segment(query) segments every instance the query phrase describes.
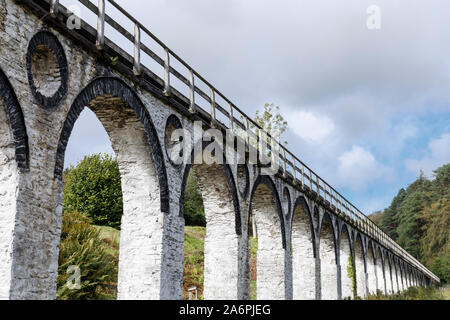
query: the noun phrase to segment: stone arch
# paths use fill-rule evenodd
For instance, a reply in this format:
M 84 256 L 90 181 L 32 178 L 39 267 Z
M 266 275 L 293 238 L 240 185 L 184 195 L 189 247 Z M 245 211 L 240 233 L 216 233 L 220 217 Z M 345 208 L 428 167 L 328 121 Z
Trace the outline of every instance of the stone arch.
M 14 273 L 13 256 L 16 249 L 14 246 L 15 237 L 23 232 L 15 230 L 17 214 L 20 210 L 18 196 L 20 197 L 20 173 L 25 172 L 29 170 L 29 155 L 28 138 L 23 116 L 22 110 L 12 86 L 3 71 L 0 68 L 0 178 L 1 182 L 0 187 L 0 269 L 0 299 L 7 299 L 11 298 L 11 288 L 13 285 Z
M 419 287 L 421 286 L 420 281 L 420 271 L 418 270 L 416 270 L 416 286 Z
M 353 270 L 352 265 L 354 266 L 354 259 L 350 232 L 347 225 L 344 222 L 341 226 L 339 236 L 339 254 L 341 276 L 341 296 L 343 299 L 354 298 L 354 287 L 353 278 L 355 275 Z
M 75 99 L 67 115 L 61 132 L 56 154 L 54 179 L 61 180 L 66 147 L 75 123 L 85 106 L 92 110 L 105 128 L 117 157 L 121 177 L 123 200 L 123 215 L 121 221 L 118 284 L 118 299 L 157 299 L 167 297 L 173 297 L 176 290 L 176 278 L 171 274 L 172 257 L 169 252 L 170 241 L 163 241 L 167 235 L 169 222 L 166 218 L 169 208 L 169 193 L 164 159 L 159 141 L 148 111 L 134 91 L 120 79 L 108 77 L 101 77 L 92 81 Z M 173 220 L 171 228 L 176 228 Z
M 284 223 L 280 198 L 276 186 L 270 177 L 260 175 L 256 180 L 252 189 L 250 200 L 250 209 L 253 213 L 257 228 L 258 237 L 257 264 L 257 299 L 282 300 L 286 298 L 285 259 L 285 251 L 286 247 Z
M 376 262 L 376 266 L 377 286 L 377 290 L 379 290 L 385 293 L 387 293 L 386 287 L 385 276 L 385 271 L 383 259 L 383 256 L 380 245 L 375 245 Z
M 326 300 L 338 300 L 338 280 L 337 273 L 338 267 L 336 249 L 336 235 L 334 226 L 334 222 L 328 213 L 324 212 L 319 225 L 319 246 L 320 267 L 321 289 L 321 299 Z
M 250 180 L 250 176 L 248 168 L 249 167 L 245 164 L 238 164 L 237 167 L 237 175 L 236 173 L 237 179 L 237 183 L 239 192 L 242 198 L 247 198 L 249 192 Z
M 13 88 L 7 77 L 0 68 L 0 106 L 4 114 L 2 114 L 2 123 L 7 124 L 12 136 L 11 136 L 14 147 L 14 157 L 18 168 L 22 171 L 29 171 L 29 150 L 27 130 L 26 129 L 23 112 Z
M 419 270 L 417 269 L 415 269 L 415 281 L 416 287 L 420 287 L 420 283 L 419 278 L 420 280 L 419 275 Z
M 410 264 L 407 264 L 407 286 L 408 288 L 412 286 L 412 268 Z
M 404 274 L 403 278 L 405 279 L 405 290 L 408 290 L 409 286 L 409 268 L 407 263 L 405 261 L 404 268 Z
M 185 166 L 180 196 L 180 216 L 184 219 L 184 195 L 188 176 L 191 170 L 195 173 L 203 200 L 206 222 L 206 234 L 204 244 L 204 285 L 203 294 L 205 300 L 227 300 L 238 299 L 239 283 L 243 275 L 239 268 L 242 263 L 239 258 L 239 237 L 242 233 L 240 209 L 238 195 L 238 189 L 230 167 L 225 160 L 223 164 L 189 164 Z M 192 151 L 192 160 L 194 155 Z
M 355 266 L 356 272 L 357 292 L 357 296 L 362 298 L 366 297 L 367 293 L 367 274 L 366 267 L 367 269 L 366 258 L 366 253 L 363 239 L 361 234 L 357 230 L 355 237 L 354 246 Z
M 403 274 L 404 282 L 404 289 L 407 290 L 409 286 L 408 279 L 408 267 L 407 263 L 404 263 L 404 276 Z
M 409 287 L 409 282 L 408 275 L 409 271 L 408 270 L 408 265 L 405 261 L 404 264 L 404 286 L 406 291 Z
M 284 187 L 283 189 L 282 200 L 282 206 L 284 214 L 287 218 L 291 213 L 291 199 L 290 192 L 288 187 Z
M 394 263 L 395 275 L 396 288 L 396 292 L 400 292 L 401 290 L 401 275 L 399 261 L 397 256 L 394 256 L 393 259 Z
M 313 222 L 313 226 L 319 230 L 320 222 L 321 218 L 320 216 L 319 207 L 315 204 L 313 204 Z
M 406 290 L 405 276 L 404 265 L 402 260 L 399 260 L 399 273 L 400 291 L 402 291 Z
M 165 164 L 164 157 L 157 133 L 150 116 L 149 112 L 135 92 L 124 82 L 118 78 L 110 77 L 99 77 L 94 80 L 77 96 L 68 113 L 59 139 L 56 156 L 55 167 L 55 179 L 62 179 L 62 174 L 64 166 L 64 156 L 68 141 L 74 125 L 80 114 L 87 105 L 94 99 L 101 96 L 113 96 L 121 99 L 130 108 L 134 111 L 144 128 L 151 151 L 151 155 L 157 172 L 160 193 L 161 211 L 167 213 L 169 212 L 169 189 Z
M 367 264 L 368 284 L 368 288 L 369 294 L 376 294 L 377 292 L 378 285 L 377 280 L 377 267 L 376 254 L 373 242 L 374 241 L 370 240 L 368 241 L 367 252 Z
M 242 234 L 241 215 L 238 195 L 237 193 L 238 191 L 230 166 L 226 164 L 221 165 L 217 165 L 214 169 L 219 169 L 218 167 L 221 167 L 220 170 L 215 172 L 223 172 L 226 177 L 226 184 L 231 192 L 232 202 L 234 207 L 234 211 L 235 229 L 236 234 L 240 236 Z M 184 216 L 184 193 L 189 173 L 193 166 L 192 164 L 187 164 L 185 167 L 183 177 L 180 196 L 179 207 L 179 216 L 183 218 Z
M 408 267 L 406 262 L 403 262 L 403 282 L 404 290 L 407 290 L 408 288 Z
M 291 220 L 291 235 L 292 257 L 293 265 L 292 269 L 293 275 L 293 299 L 298 300 L 311 300 L 316 298 L 316 276 L 315 274 L 316 266 L 315 251 L 316 253 L 315 242 L 315 236 L 310 209 L 306 200 L 302 195 L 296 199 Z
M 394 285 L 395 280 L 393 274 L 394 276 L 393 266 L 392 255 L 389 253 L 387 253 L 387 261 L 385 257 L 385 272 L 387 272 L 386 280 L 387 282 L 387 289 L 389 294 L 393 294 L 395 292 Z M 386 262 L 387 262 L 387 266 L 386 267 Z

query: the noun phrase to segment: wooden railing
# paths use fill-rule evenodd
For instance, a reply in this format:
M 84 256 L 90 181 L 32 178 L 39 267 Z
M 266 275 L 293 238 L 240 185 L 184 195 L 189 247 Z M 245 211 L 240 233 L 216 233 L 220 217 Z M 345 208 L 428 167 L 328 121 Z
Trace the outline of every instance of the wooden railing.
M 209 113 L 211 124 L 215 125 L 218 120 L 218 112 L 227 119 L 227 123 L 220 124 L 234 131 L 239 128 L 246 131 L 250 135 L 257 138 L 259 131 L 265 130 L 249 117 L 221 92 L 204 78 L 144 26 L 113 0 L 99 0 L 97 5 L 88 0 L 78 0 L 82 5 L 97 15 L 97 35 L 96 46 L 99 51 L 105 47 L 105 22 L 132 43 L 134 47 L 133 66 L 133 71 L 136 76 L 140 76 L 145 71 L 141 59 L 141 52 L 145 53 L 163 68 L 164 75 L 163 79 L 164 87 L 163 93 L 167 96 L 171 96 L 173 89 L 171 82 L 171 76 L 175 77 L 189 89 L 189 111 L 194 114 L 198 111 L 199 106 L 195 101 L 200 97 L 208 102 L 211 110 L 202 110 Z M 294 184 L 314 192 L 334 209 L 337 214 L 380 243 L 406 261 L 423 272 L 439 283 L 438 278 L 418 261 L 395 242 L 364 214 L 284 146 L 272 137 L 269 133 L 265 133 L 270 141 L 269 145 L 277 145 L 279 152 L 279 160 L 284 176 L 290 178 Z M 134 24 L 134 35 L 129 32 L 106 13 L 104 8 L 107 1 Z M 141 35 L 142 31 L 158 44 L 165 52 L 162 58 L 142 42 Z M 59 10 L 65 8 L 56 0 L 46 0 L 50 6 L 50 13 L 55 17 Z M 185 76 L 171 65 L 171 59 L 174 59 L 187 69 L 189 76 Z M 210 89 L 207 94 L 196 85 L 197 81 L 204 83 Z M 221 106 L 217 100 L 218 95 L 228 106 Z M 236 118 L 237 113 L 242 117 Z

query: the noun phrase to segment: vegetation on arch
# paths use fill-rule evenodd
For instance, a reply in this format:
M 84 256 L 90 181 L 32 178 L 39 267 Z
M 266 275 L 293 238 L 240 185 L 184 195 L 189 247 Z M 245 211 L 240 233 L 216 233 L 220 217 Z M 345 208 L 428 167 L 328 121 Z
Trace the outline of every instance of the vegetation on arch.
M 280 107 L 272 103 L 265 103 L 263 111 L 257 110 L 255 114 L 254 121 L 268 133 L 272 135 L 276 135 L 280 138 L 284 134 L 288 127 L 288 123 L 280 113 Z M 286 145 L 289 143 L 285 140 L 284 144 Z

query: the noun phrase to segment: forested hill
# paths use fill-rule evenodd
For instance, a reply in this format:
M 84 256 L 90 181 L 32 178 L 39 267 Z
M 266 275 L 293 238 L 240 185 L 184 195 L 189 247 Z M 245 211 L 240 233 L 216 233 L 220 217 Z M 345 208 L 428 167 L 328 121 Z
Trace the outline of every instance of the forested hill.
M 450 241 L 449 237 L 450 231 L 450 163 L 434 171 L 434 180 L 429 180 L 422 175 L 405 189 L 402 188 L 394 198 L 389 208 L 370 216 L 372 220 L 400 245 L 419 260 L 445 283 L 450 283 Z

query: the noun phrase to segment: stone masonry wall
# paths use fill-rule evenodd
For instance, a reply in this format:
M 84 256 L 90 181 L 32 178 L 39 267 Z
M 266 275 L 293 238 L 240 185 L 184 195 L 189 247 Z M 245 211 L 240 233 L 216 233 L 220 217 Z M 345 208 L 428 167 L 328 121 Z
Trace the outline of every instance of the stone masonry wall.
M 340 254 L 341 276 L 342 298 L 346 298 L 350 297 L 353 298 L 353 285 L 352 278 L 348 275 L 349 260 L 351 257 L 351 249 L 350 244 L 348 238 L 347 231 L 343 231 L 341 235 L 340 244 Z
M 322 228 L 320 234 L 319 254 L 320 258 L 321 274 L 321 294 L 322 300 L 337 300 L 337 268 L 335 250 L 334 238 L 333 234 L 332 227 L 325 218 L 322 223 Z
M 367 257 L 368 265 L 367 263 L 368 277 L 368 282 L 369 294 L 376 294 L 377 288 L 378 288 L 378 284 L 377 277 L 378 277 L 377 273 L 377 269 L 376 262 L 373 255 L 374 253 L 369 243 L 369 247 Z
M 280 223 L 274 199 L 271 191 L 265 184 L 260 184 L 257 188 L 254 195 L 252 208 L 256 222 L 258 237 L 257 264 L 257 300 L 281 300 L 285 299 L 285 264 L 284 266 L 285 256 L 282 241 Z
M 315 299 L 315 262 L 311 232 L 310 223 L 306 214 L 301 206 L 299 206 L 295 209 L 292 224 L 292 237 L 293 285 L 293 299 L 298 300 L 311 300 Z
M 120 98 L 108 96 L 95 98 L 89 105 L 90 109 L 95 113 L 107 132 L 118 160 L 119 168 L 121 175 L 124 213 L 122 217 L 119 268 L 118 299 L 154 299 L 159 297 L 161 265 L 163 214 L 160 209 L 160 193 L 157 176 L 146 134 L 142 124 L 134 113 Z
M 214 299 L 216 300 L 220 299 L 229 300 L 237 299 L 238 291 L 238 238 L 236 233 L 235 218 L 235 212 L 233 204 L 233 200 L 222 165 L 200 165 L 193 167 L 197 177 L 202 195 L 205 210 L 206 222 L 206 234 L 204 246 L 204 298 L 208 300 Z
M 385 283 L 384 276 L 382 259 L 381 254 L 378 248 L 376 249 L 377 257 L 376 271 L 377 277 L 377 289 L 384 293 L 386 293 Z
M 0 96 L 0 199 L 0 262 L 0 300 L 8 299 L 10 294 L 11 270 L 13 262 L 12 245 L 16 208 L 16 195 L 18 183 L 18 170 L 15 158 L 15 150 L 9 122 L 3 101 Z
M 364 262 L 364 253 L 363 248 L 359 239 L 358 238 L 355 242 L 355 266 L 356 270 L 357 290 L 357 295 L 362 298 L 366 296 L 366 276 Z
M 181 211 L 185 167 L 172 165 L 165 152 L 165 129 L 168 118 L 174 115 L 179 118 L 183 128 L 192 134 L 194 130 L 192 119 L 183 115 L 164 98 L 158 97 L 109 65 L 110 61 L 95 56 L 36 16 L 30 10 L 12 0 L 0 0 L 0 68 L 8 79 L 22 108 L 29 145 L 29 165 L 26 170 L 20 170 L 4 102 L 0 96 L 0 299 L 54 299 L 56 295 L 56 284 L 62 215 L 63 183 L 55 174 L 55 168 L 63 165 L 64 150 L 59 150 L 61 138 L 64 134 L 71 136 L 64 129 L 65 122 L 75 122 L 78 115 L 70 113 L 78 97 L 88 88 L 90 100 L 85 103 L 96 113 L 109 135 L 118 159 L 121 173 L 124 204 L 120 250 L 119 273 L 119 299 L 180 299 L 183 276 L 184 222 Z M 239 180 L 236 166 L 232 165 L 227 177 L 222 167 L 200 166 L 194 169 L 198 174 L 206 210 L 207 232 L 205 243 L 205 297 L 219 299 L 250 298 L 250 256 L 248 216 L 252 206 L 258 232 L 257 275 L 258 299 L 284 299 L 292 296 L 296 299 L 311 299 L 315 297 L 318 279 L 322 278 L 322 298 L 337 299 L 337 271 L 331 230 L 324 229 L 321 237 L 320 252 L 321 277 L 317 273 L 307 222 L 296 212 L 291 226 L 280 218 L 272 191 L 264 184 L 259 185 L 253 196 L 253 203 L 249 203 L 249 193 L 242 189 L 248 184 L 249 190 L 258 176 L 258 168 L 249 165 L 249 181 Z M 365 296 L 366 279 L 362 248 L 356 250 L 358 295 Z M 111 89 L 111 82 L 102 82 L 105 77 L 116 79 L 121 87 L 107 96 L 96 91 L 99 87 L 90 87 L 94 80 Z M 368 262 L 370 288 L 377 288 L 374 265 Z M 135 99 L 143 107 L 137 111 L 130 108 L 125 98 Z M 237 183 L 238 196 L 229 188 L 230 174 Z M 398 285 L 405 285 L 406 276 L 397 269 Z M 290 183 L 276 177 L 278 192 Z M 341 258 L 344 272 L 347 252 L 344 247 Z M 288 241 L 292 243 L 292 253 L 282 245 Z M 292 240 L 283 234 L 285 229 L 292 230 Z M 240 216 L 236 219 L 236 208 L 240 209 Z M 287 206 L 284 215 L 291 214 Z M 125 97 L 117 98 L 126 90 Z M 292 191 L 292 204 L 296 200 Z

